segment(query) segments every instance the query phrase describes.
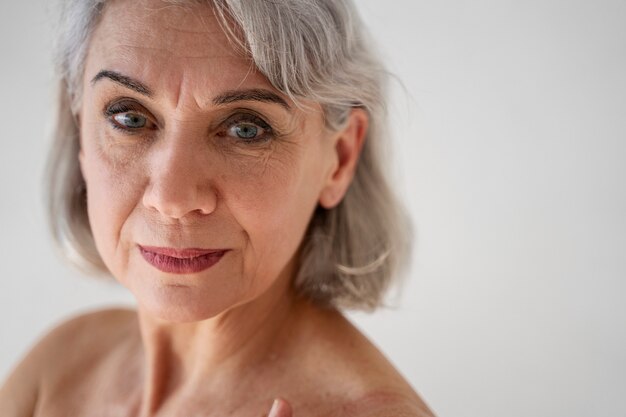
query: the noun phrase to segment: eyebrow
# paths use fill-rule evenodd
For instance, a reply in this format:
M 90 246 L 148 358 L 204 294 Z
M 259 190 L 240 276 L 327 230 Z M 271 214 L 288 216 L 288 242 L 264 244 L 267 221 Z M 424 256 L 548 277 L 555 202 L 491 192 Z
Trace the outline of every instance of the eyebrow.
M 242 90 L 233 90 L 227 91 L 214 98 L 212 101 L 214 105 L 222 105 L 240 101 L 254 101 L 274 103 L 278 104 L 288 110 L 292 110 L 290 106 L 283 98 L 269 90 L 263 89 L 244 89 Z M 154 96 L 152 90 L 147 86 L 141 82 L 132 78 L 111 70 L 101 70 L 91 81 L 92 85 L 102 79 L 109 79 L 117 83 L 138 93 L 150 97 Z
M 144 84 L 132 78 L 111 70 L 101 70 L 91 81 L 92 85 L 102 79 L 106 78 L 111 80 L 141 94 L 149 97 L 153 96 L 152 90 Z
M 262 89 L 247 89 L 243 90 L 234 90 L 223 93 L 213 99 L 213 104 L 218 105 L 232 103 L 238 101 L 255 101 L 276 103 L 282 106 L 287 110 L 291 110 L 291 108 L 285 100 L 278 95 L 268 90 Z

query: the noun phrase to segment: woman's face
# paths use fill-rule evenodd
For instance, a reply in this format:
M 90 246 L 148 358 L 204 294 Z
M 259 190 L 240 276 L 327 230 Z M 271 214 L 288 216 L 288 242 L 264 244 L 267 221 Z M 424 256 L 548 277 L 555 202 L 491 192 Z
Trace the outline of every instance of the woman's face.
M 158 1 L 110 1 L 90 43 L 83 82 L 83 99 L 79 114 L 81 134 L 80 164 L 87 184 L 89 218 L 98 250 L 113 275 L 135 295 L 141 307 L 164 319 L 179 321 L 202 320 L 258 297 L 281 278 L 292 275 L 295 256 L 313 212 L 338 162 L 332 135 L 325 130 L 319 105 L 304 111 L 271 86 L 267 79 L 255 70 L 251 61 L 236 52 L 208 7 L 196 6 L 192 9 L 168 6 Z

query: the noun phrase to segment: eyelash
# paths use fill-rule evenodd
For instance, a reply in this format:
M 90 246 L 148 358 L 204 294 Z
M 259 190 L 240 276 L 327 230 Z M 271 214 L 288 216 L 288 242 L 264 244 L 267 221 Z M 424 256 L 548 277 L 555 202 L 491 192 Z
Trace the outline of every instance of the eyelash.
M 250 110 L 240 110 L 236 113 L 228 116 L 219 123 L 220 129 L 216 135 L 222 137 L 229 137 L 235 142 L 247 144 L 263 144 L 276 137 L 277 135 L 273 128 L 264 120 L 255 114 Z M 105 110 L 104 114 L 111 126 L 115 129 L 129 135 L 135 135 L 145 129 L 154 130 L 155 128 L 148 128 L 144 127 L 138 128 L 130 128 L 122 126 L 115 121 L 114 117 L 121 114 L 128 113 L 136 114 L 147 119 L 149 123 L 155 125 L 145 113 L 139 109 L 135 105 L 124 102 L 118 102 L 108 106 Z M 228 130 L 243 122 L 246 122 L 262 129 L 264 133 L 252 139 L 238 138 L 231 137 L 227 134 Z
M 115 116 L 126 113 L 131 113 L 139 115 L 147 119 L 149 123 L 154 123 L 150 121 L 150 118 L 146 116 L 143 112 L 137 109 L 136 106 L 123 102 L 119 102 L 108 106 L 104 112 L 105 116 L 113 128 L 114 128 L 127 134 L 134 134 L 144 128 L 138 128 L 134 129 L 125 127 L 118 124 L 114 119 Z
M 267 122 L 255 114 L 248 112 L 241 112 L 231 115 L 220 123 L 220 126 L 224 125 L 224 129 L 220 129 L 216 136 L 225 137 L 229 137 L 227 133 L 230 129 L 242 123 L 246 123 L 251 124 L 260 128 L 264 131 L 262 134 L 252 139 L 238 138 L 230 137 L 237 142 L 247 144 L 260 144 L 265 143 L 276 136 L 275 132 Z

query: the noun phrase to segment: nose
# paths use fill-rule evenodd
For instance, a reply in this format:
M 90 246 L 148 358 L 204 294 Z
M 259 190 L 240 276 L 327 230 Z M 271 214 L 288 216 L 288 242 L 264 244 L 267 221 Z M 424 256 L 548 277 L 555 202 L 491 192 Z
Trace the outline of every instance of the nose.
M 157 211 L 164 216 L 175 219 L 180 219 L 193 214 L 207 215 L 213 212 L 217 204 L 217 194 L 213 185 L 211 171 L 206 155 L 207 149 L 200 150 L 196 149 L 191 141 L 169 138 L 173 140 L 164 140 L 151 155 L 149 167 L 149 181 L 143 196 L 143 205 L 148 208 Z

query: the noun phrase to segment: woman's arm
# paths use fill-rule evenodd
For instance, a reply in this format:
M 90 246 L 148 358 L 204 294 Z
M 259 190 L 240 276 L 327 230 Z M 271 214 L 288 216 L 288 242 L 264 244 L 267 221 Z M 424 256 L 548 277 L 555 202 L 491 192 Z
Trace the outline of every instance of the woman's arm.
M 32 417 L 34 413 L 37 402 L 39 384 L 41 348 L 39 344 L 15 367 L 7 379 L 0 388 L 0 415 L 4 417 Z

